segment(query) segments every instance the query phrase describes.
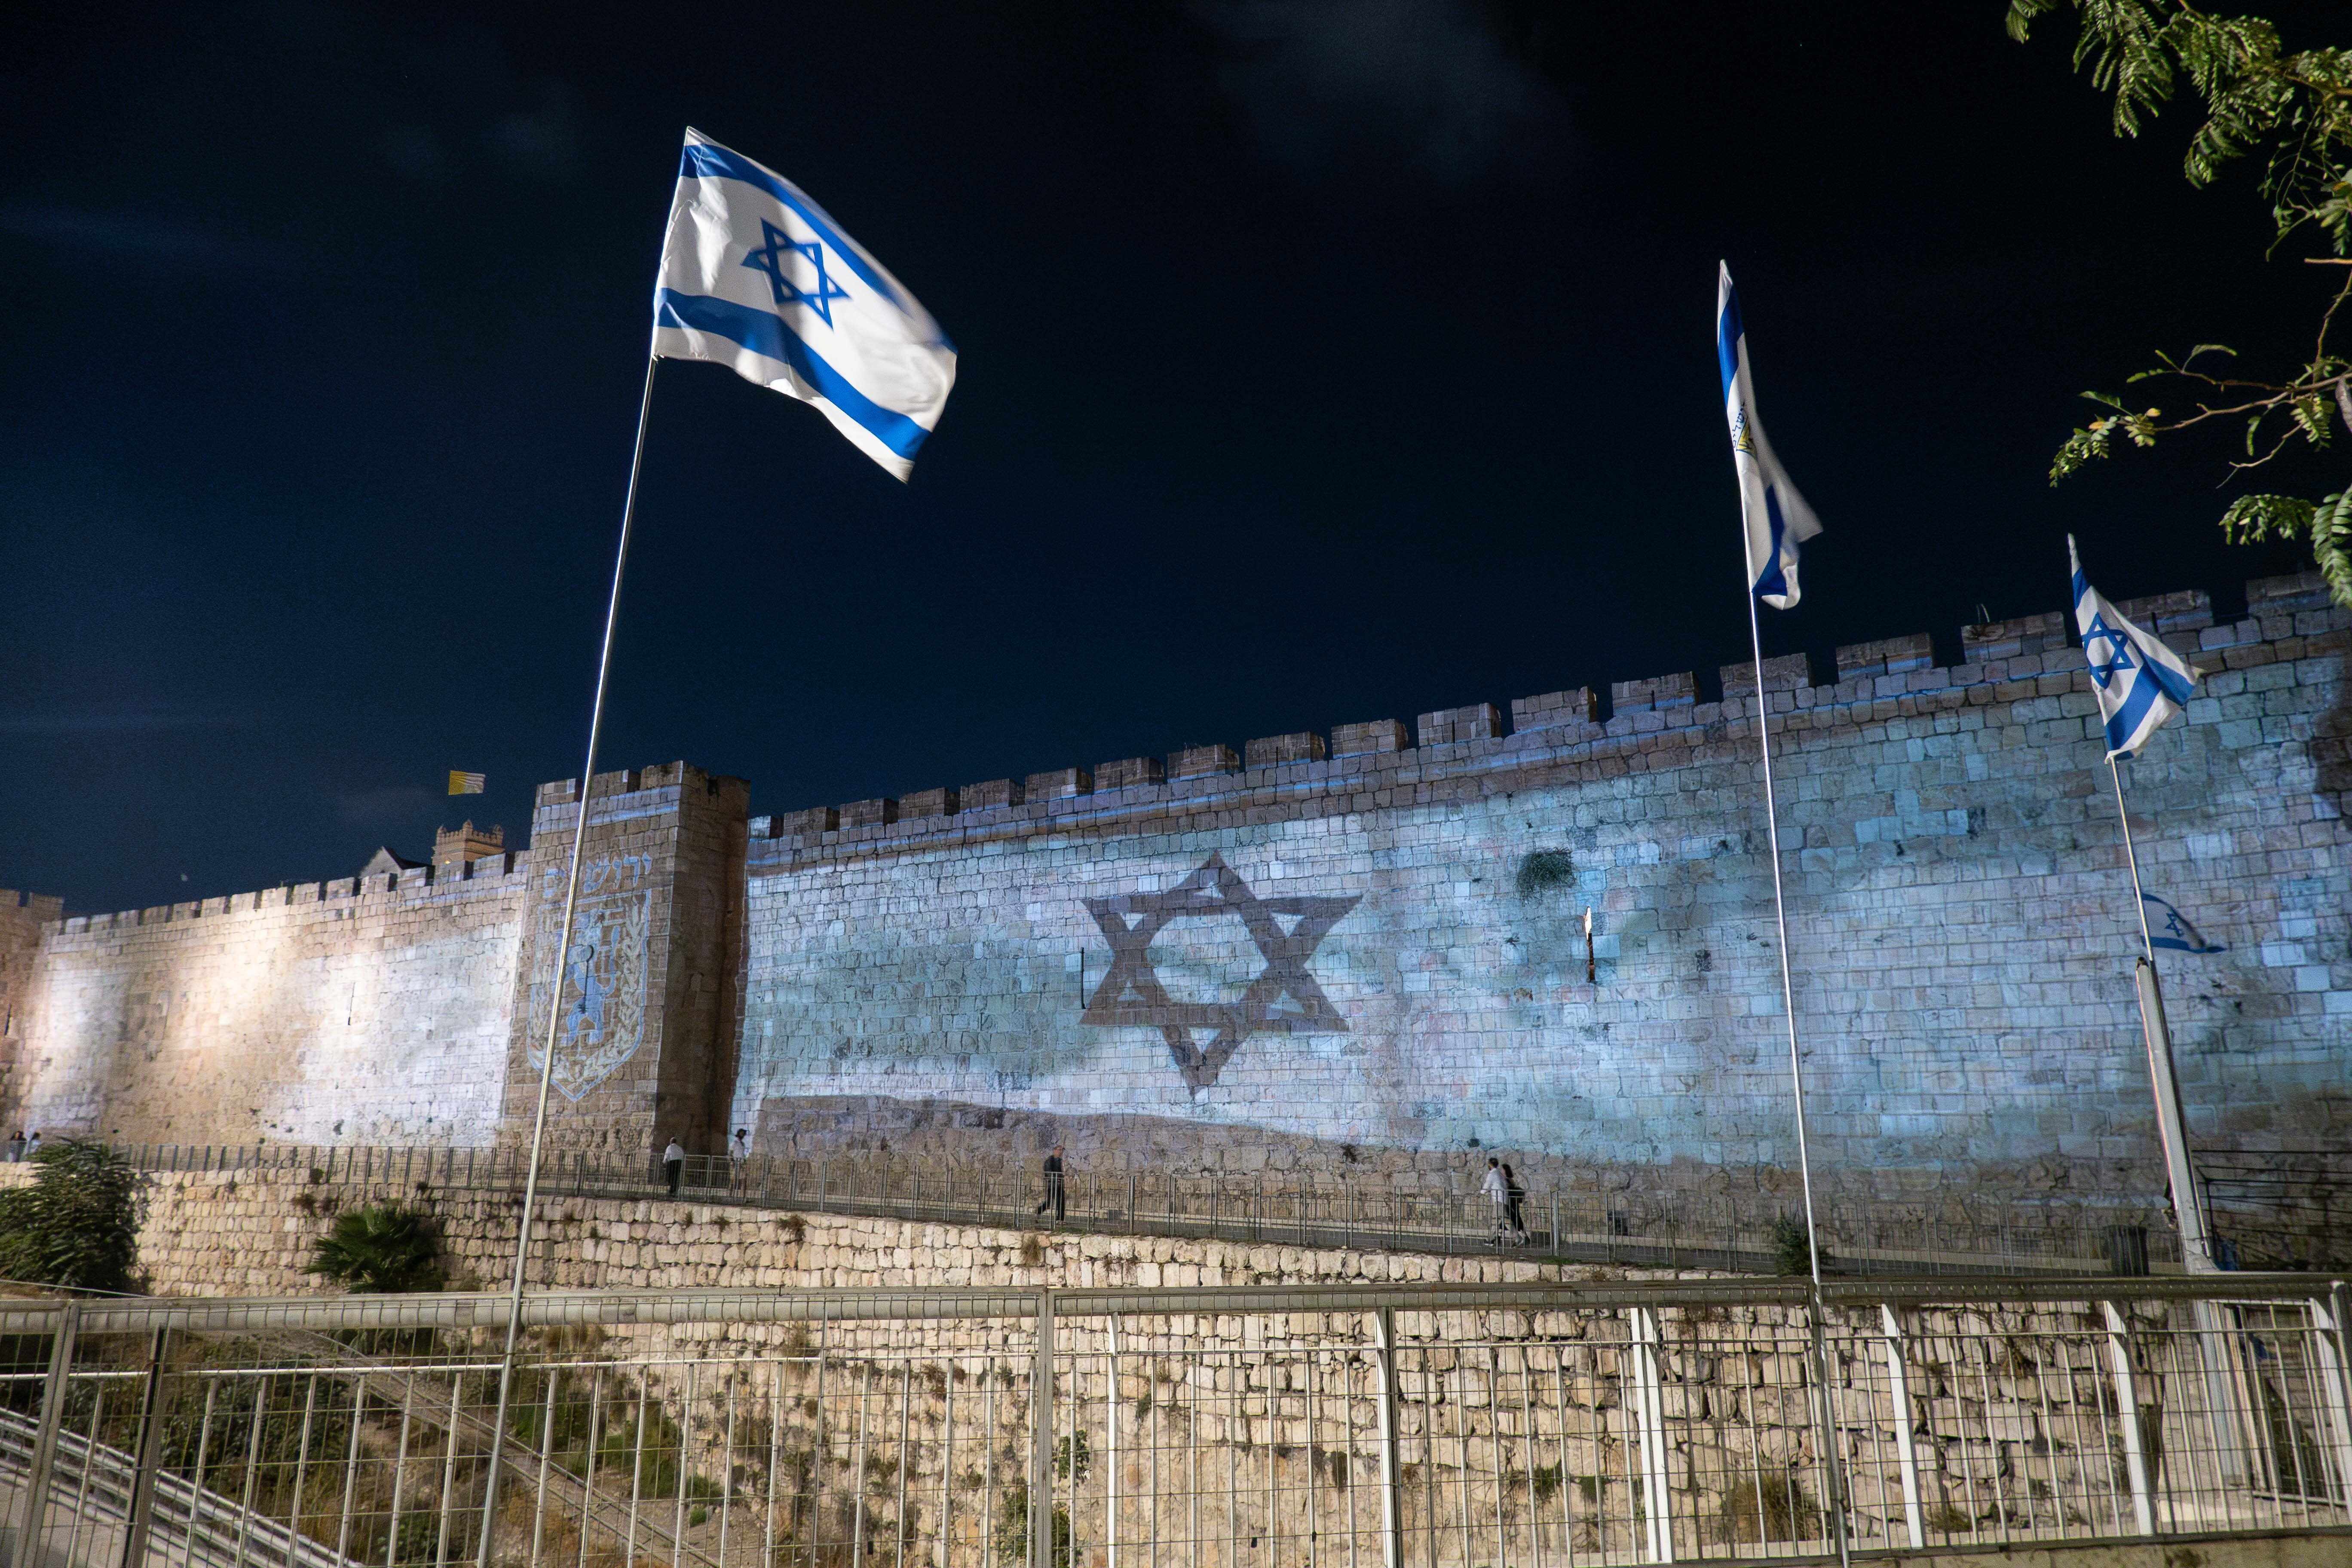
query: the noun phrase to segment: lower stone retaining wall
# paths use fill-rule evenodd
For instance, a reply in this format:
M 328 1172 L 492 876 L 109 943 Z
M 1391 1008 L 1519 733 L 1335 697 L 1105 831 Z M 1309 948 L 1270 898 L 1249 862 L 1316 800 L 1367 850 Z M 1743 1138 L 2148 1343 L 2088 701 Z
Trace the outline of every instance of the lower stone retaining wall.
M 1178 1238 L 1053 1233 L 646 1200 L 555 1197 L 541 1200 L 530 1285 L 560 1289 L 730 1288 L 770 1290 L 859 1287 L 993 1286 L 1065 1288 L 1247 1285 L 1270 1283 L 1528 1282 L 1584 1277 L 1590 1268 L 1518 1259 L 1314 1248 Z M 317 1292 L 321 1283 L 303 1272 L 314 1244 L 341 1209 L 398 1197 L 436 1215 L 453 1288 L 497 1289 L 509 1279 L 520 1200 L 515 1194 L 310 1179 L 310 1172 L 298 1170 L 151 1173 L 146 1183 L 138 1264 L 157 1295 L 258 1296 Z M 32 1166 L 0 1166 L 0 1184 L 27 1180 Z

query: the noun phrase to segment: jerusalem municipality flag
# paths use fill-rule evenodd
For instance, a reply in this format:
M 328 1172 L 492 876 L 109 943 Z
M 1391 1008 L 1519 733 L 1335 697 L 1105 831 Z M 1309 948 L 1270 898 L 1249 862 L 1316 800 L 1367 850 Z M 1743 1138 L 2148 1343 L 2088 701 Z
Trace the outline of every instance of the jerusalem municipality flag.
M 2136 755 L 2156 731 L 2188 701 L 2191 687 L 2201 674 L 2156 637 L 2118 614 L 2090 584 L 2079 563 L 2073 536 L 2068 542 L 2078 637 L 2088 660 L 2106 731 L 2110 756 Z
M 665 243 L 655 300 L 654 354 L 728 364 L 746 379 L 817 406 L 848 439 L 903 480 L 943 407 L 955 378 L 955 350 L 922 306 L 803 192 L 771 170 L 688 129 Z
M 1750 367 L 1738 299 L 1727 265 L 1719 264 L 1717 346 L 1724 396 L 1741 498 L 1751 592 L 1774 608 L 1788 609 L 1799 603 L 1798 545 L 1819 533 L 1822 526 L 1774 457 L 1756 413 Z

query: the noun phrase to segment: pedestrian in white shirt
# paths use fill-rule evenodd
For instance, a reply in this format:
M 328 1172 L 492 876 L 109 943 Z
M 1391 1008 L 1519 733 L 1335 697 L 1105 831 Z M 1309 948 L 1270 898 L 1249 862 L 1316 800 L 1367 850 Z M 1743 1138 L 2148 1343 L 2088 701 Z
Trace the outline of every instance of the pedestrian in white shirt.
M 674 1137 L 668 1142 L 662 1154 L 662 1165 L 668 1194 L 673 1198 L 678 1196 L 686 1152 Z

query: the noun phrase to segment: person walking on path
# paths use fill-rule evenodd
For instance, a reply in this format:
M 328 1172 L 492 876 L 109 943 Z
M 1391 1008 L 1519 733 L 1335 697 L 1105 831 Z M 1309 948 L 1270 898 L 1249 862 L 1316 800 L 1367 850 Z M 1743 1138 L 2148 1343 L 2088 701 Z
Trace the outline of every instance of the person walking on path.
M 25 1155 L 26 1145 L 26 1134 L 21 1129 L 15 1131 L 8 1142 L 6 1158 L 9 1163 L 20 1163 Z
M 36 1159 L 41 1150 L 41 1135 L 37 1130 L 31 1133 L 23 1156 L 26 1160 Z
M 1066 1219 L 1066 1187 L 1062 1145 L 1056 1144 L 1045 1161 L 1043 1166 L 1045 1193 L 1035 1212 L 1042 1216 L 1049 1206 L 1053 1209 L 1055 1222 L 1060 1223 Z
M 1526 1245 L 1529 1238 L 1525 1225 L 1522 1204 L 1526 1195 L 1526 1190 L 1508 1163 L 1504 1162 L 1500 1167 L 1505 1193 L 1505 1221 L 1516 1244 Z
M 748 1143 L 749 1129 L 738 1128 L 735 1132 L 733 1144 L 730 1150 L 732 1184 L 740 1189 L 744 1183 L 751 1152 Z
M 674 1138 L 668 1142 L 662 1154 L 662 1166 L 668 1194 L 675 1199 L 679 1194 L 685 1153 L 681 1145 Z
M 1490 1157 L 1480 1187 L 1481 1194 L 1488 1199 L 1492 1210 L 1495 1229 L 1498 1238 L 1505 1226 L 1508 1202 L 1508 1185 L 1497 1157 Z

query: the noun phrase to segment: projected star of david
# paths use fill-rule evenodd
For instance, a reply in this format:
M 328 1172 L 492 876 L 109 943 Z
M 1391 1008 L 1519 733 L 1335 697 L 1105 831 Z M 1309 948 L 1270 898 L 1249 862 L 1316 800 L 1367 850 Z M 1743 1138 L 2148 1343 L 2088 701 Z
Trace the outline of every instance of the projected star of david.
M 831 279 L 826 268 L 823 246 L 817 241 L 796 243 L 788 234 L 762 219 L 764 246 L 751 249 L 740 265 L 763 273 L 771 283 L 773 302 L 779 306 L 793 301 L 809 306 L 829 328 L 832 324 L 831 301 L 850 297 L 848 292 Z M 817 283 L 814 291 L 803 290 L 787 275 L 788 255 L 793 252 L 815 264 Z
M 1214 853 L 1182 883 L 1160 892 L 1085 900 L 1112 949 L 1112 963 L 1081 1019 L 1087 1026 L 1158 1027 L 1184 1081 L 1194 1091 L 1212 1086 L 1240 1044 L 1253 1033 L 1347 1033 L 1348 1024 L 1309 973 L 1309 963 L 1325 935 L 1361 900 L 1357 896 L 1260 898 Z M 1179 1003 L 1162 986 L 1149 953 L 1153 941 L 1173 920 L 1238 916 L 1265 966 L 1235 1001 Z M 1195 1045 L 1193 1029 L 1213 1030 L 1205 1045 Z

